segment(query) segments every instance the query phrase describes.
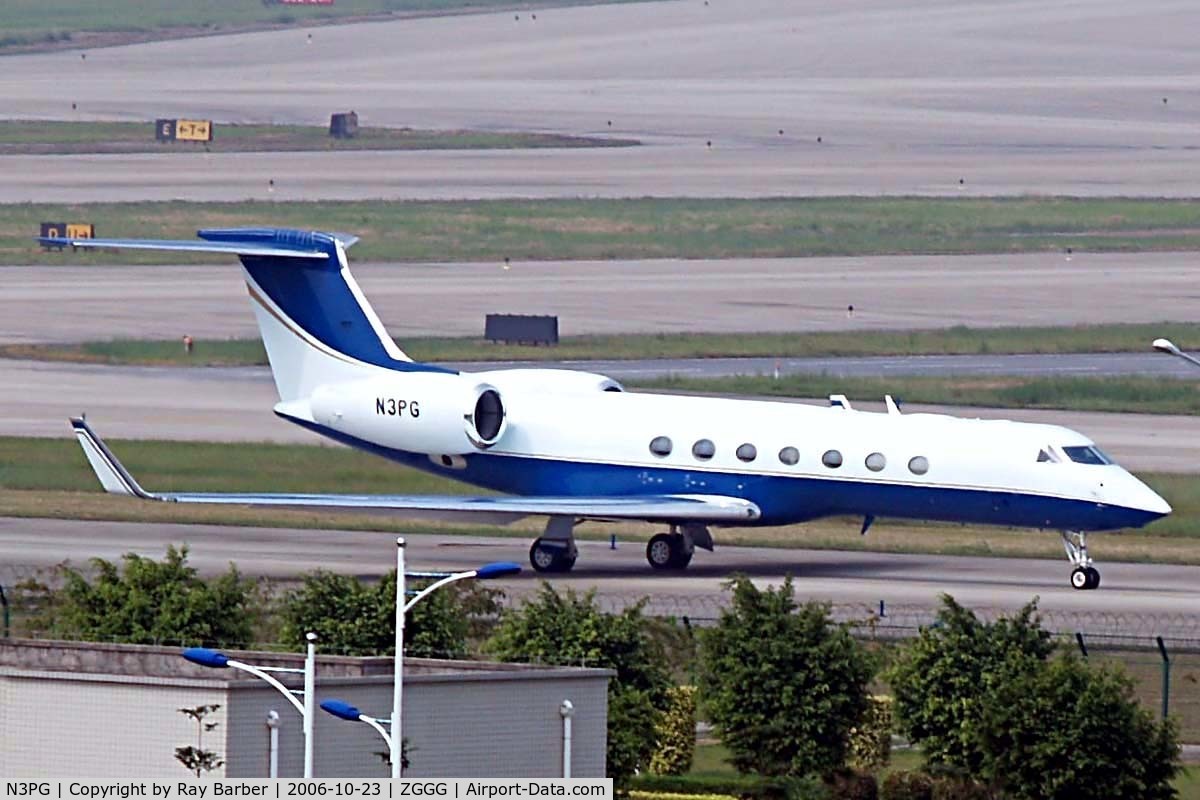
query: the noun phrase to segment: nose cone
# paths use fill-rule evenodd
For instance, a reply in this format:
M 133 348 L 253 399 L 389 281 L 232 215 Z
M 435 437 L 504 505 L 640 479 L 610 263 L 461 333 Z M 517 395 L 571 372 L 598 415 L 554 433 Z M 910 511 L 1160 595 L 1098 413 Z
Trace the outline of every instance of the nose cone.
M 1172 509 L 1165 499 L 1140 480 L 1127 473 L 1127 480 L 1121 481 L 1113 503 L 1125 509 L 1131 518 L 1131 526 L 1140 527 L 1170 514 Z

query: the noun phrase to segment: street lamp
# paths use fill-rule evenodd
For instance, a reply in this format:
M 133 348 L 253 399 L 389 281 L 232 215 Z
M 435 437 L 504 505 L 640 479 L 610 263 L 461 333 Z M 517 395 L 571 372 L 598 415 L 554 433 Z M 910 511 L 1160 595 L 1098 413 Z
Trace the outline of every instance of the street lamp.
M 1170 340 L 1163 338 L 1158 338 L 1153 341 L 1152 346 L 1154 349 L 1180 358 L 1196 366 L 1200 366 L 1200 360 L 1181 350 Z
M 304 778 L 313 778 L 313 730 L 315 694 L 315 647 L 317 634 L 310 632 L 306 634 L 307 648 L 304 669 L 256 666 L 235 660 L 218 651 L 201 647 L 187 648 L 181 655 L 190 662 L 209 668 L 233 668 L 245 672 L 263 680 L 282 694 L 301 715 L 303 723 L 304 745 Z M 295 698 L 295 694 L 270 673 L 302 674 L 304 678 L 303 703 Z
M 405 615 L 414 605 L 438 589 L 455 582 L 467 579 L 487 580 L 517 575 L 522 567 L 514 562 L 496 562 L 483 565 L 477 569 L 454 573 L 412 573 L 413 577 L 438 579 L 406 601 L 405 578 L 405 539 L 397 538 L 396 632 L 395 637 L 394 688 L 391 720 L 384 720 L 362 714 L 355 706 L 332 698 L 321 703 L 321 708 L 334 716 L 351 721 L 361 721 L 370 725 L 388 741 L 392 779 L 401 778 L 402 705 L 404 629 Z M 384 724 L 390 729 L 385 733 Z

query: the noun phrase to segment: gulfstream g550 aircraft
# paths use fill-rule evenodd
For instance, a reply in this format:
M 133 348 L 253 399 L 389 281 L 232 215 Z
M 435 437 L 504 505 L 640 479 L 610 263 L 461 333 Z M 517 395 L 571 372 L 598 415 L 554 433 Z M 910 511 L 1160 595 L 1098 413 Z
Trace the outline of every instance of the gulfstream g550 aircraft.
M 624 392 L 619 384 L 603 375 L 552 369 L 519 369 L 465 373 L 410 360 L 389 337 L 349 272 L 345 252 L 356 238 L 328 233 L 267 229 L 200 230 L 200 241 L 42 240 L 53 245 L 228 253 L 239 257 L 279 394 L 276 415 L 324 436 L 404 464 L 510 495 L 498 497 L 362 496 L 351 495 L 147 493 L 82 420 L 72 420 L 79 439 L 106 491 L 159 501 L 382 510 L 433 518 L 464 518 L 503 523 L 532 515 L 549 519 L 544 534 L 531 544 L 530 561 L 539 572 L 570 571 L 577 557 L 572 528 L 581 520 L 640 520 L 667 527 L 648 541 L 647 560 L 657 570 L 679 570 L 689 565 L 695 547 L 712 550 L 711 527 L 784 525 L 832 515 L 862 516 L 864 533 L 877 516 L 1033 527 L 1060 531 L 1072 568 L 1070 582 L 1077 589 L 1094 589 L 1100 580 L 1086 549 L 1087 532 L 1142 526 L 1172 510 L 1160 496 L 1112 461 L 1085 436 L 1062 427 L 902 413 L 889 401 L 887 414 L 789 403 Z

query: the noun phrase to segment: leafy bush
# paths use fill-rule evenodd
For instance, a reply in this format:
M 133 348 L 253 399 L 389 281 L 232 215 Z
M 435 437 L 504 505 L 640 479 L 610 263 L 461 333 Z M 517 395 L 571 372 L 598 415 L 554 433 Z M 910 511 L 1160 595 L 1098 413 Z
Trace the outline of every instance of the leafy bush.
M 1179 749 L 1174 721 L 1159 722 L 1151 712 L 1137 704 L 1131 680 L 1119 668 L 1093 665 L 1068 654 L 992 688 L 984 706 L 981 729 L 982 746 L 986 755 L 981 776 L 1016 800 L 1101 800 L 1112 797 L 1163 800 L 1177 796 L 1170 783 L 1179 770 Z
M 878 784 L 873 774 L 846 769 L 836 771 L 830 775 L 827 781 L 829 788 L 829 795 L 832 800 L 878 800 Z
M 978 783 L 967 778 L 957 777 L 946 777 L 937 779 L 933 782 L 932 800 L 991 800 L 992 794 L 987 788 Z
M 933 800 L 934 780 L 922 772 L 910 771 L 896 771 L 886 776 L 880 786 L 880 800 Z
M 667 708 L 660 718 L 656 730 L 657 741 L 649 766 L 650 771 L 657 774 L 677 775 L 686 774 L 691 768 L 696 746 L 696 689 L 692 686 L 675 686 L 667 691 Z
M 893 701 L 891 697 L 881 696 L 872 696 L 860 723 L 850 730 L 848 763 L 857 768 L 869 771 L 876 771 L 890 763 L 892 733 L 894 728 Z
M 732 581 L 733 601 L 715 627 L 701 632 L 700 692 L 702 701 L 739 771 L 770 775 L 800 776 L 827 773 L 845 763 L 850 729 L 859 724 L 869 703 L 866 685 L 872 674 L 871 658 L 845 627 L 831 622 L 828 605 L 809 603 L 797 607 L 790 577 L 778 590 L 761 591 L 744 576 Z
M 283 621 L 280 640 L 294 647 L 304 647 L 306 632 L 317 632 L 322 651 L 351 655 L 389 654 L 394 650 L 395 632 L 396 586 L 395 569 L 378 582 L 369 583 L 352 576 L 320 570 L 304 575 L 302 586 L 285 595 L 280 613 Z M 471 583 L 451 584 L 431 594 L 415 605 L 406 618 L 405 633 L 405 654 L 414 657 L 463 658 L 468 654 L 468 638 L 478 617 L 494 614 L 498 607 L 496 591 Z
M 616 676 L 609 684 L 607 769 L 617 791 L 624 793 L 632 776 L 647 767 L 656 743 L 656 729 L 660 715 L 667 705 L 667 691 L 670 686 L 667 660 L 657 639 L 650 634 L 650 623 L 643 614 L 644 600 L 619 614 L 603 614 L 595 604 L 594 591 L 580 596 L 569 589 L 561 595 L 551 585 L 544 582 L 537 596 L 516 610 L 506 610 L 485 649 L 502 660 L 552 664 L 584 665 L 614 669 Z
M 1029 669 L 1049 656 L 1054 646 L 1036 618 L 1036 602 L 1029 603 L 1014 616 L 986 624 L 945 594 L 934 625 L 925 629 L 905 648 L 887 675 L 895 698 L 894 710 L 900 728 L 911 741 L 921 746 L 929 763 L 950 765 L 966 770 L 967 774 L 978 775 L 985 758 L 979 731 L 985 693 L 1014 670 Z
M 63 563 L 54 569 L 55 576 L 63 582 L 60 590 L 32 580 L 20 585 L 20 604 L 35 607 L 26 627 L 32 631 L 72 639 L 150 644 L 171 643 L 239 648 L 249 646 L 260 600 L 255 581 L 244 579 L 232 564 L 224 574 L 212 579 L 202 579 L 187 562 L 188 548 L 169 546 L 162 562 L 130 553 L 122 557 L 120 566 L 99 558 L 91 559 L 94 576 Z
M 712 776 L 694 775 L 666 776 L 649 774 L 635 776 L 631 785 L 635 791 L 661 794 L 684 795 L 721 795 L 739 797 L 748 800 L 826 800 L 829 796 L 829 790 L 822 782 L 814 778 L 765 778 L 757 776 Z

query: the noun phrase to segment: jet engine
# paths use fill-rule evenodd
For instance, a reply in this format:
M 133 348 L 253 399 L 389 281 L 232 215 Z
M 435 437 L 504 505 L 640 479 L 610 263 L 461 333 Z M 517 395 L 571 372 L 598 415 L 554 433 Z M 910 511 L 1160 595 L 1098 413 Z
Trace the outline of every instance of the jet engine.
M 319 386 L 310 399 L 312 417 L 318 423 L 340 433 L 386 447 L 422 454 L 461 455 L 486 450 L 502 438 L 506 429 L 507 415 L 501 394 L 494 386 L 471 375 L 428 372 L 392 373 L 367 380 Z

